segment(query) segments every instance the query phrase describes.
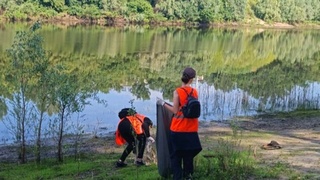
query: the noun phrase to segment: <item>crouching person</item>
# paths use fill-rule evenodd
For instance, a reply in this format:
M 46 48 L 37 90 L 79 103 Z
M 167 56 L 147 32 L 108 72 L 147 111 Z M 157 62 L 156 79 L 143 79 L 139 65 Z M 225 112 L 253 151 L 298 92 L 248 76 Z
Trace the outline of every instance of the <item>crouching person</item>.
M 116 163 L 116 167 L 124 167 L 128 165 L 125 162 L 125 161 L 129 154 L 133 151 L 136 156 L 135 164 L 138 166 L 146 165 L 143 161 L 143 156 L 146 144 L 146 138 L 150 141 L 154 142 L 154 139 L 150 135 L 149 129 L 153 124 L 151 120 L 147 117 L 134 111 L 133 109 L 129 108 L 125 108 L 120 111 L 118 115 L 120 119 L 116 132 L 116 138 L 115 140 L 117 145 L 123 145 L 126 143 L 127 145 L 120 158 Z

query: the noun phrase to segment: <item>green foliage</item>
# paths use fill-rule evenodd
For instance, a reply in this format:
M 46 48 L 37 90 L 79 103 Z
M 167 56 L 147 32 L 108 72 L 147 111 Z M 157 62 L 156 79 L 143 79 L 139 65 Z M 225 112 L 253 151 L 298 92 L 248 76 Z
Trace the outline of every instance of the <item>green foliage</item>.
M 67 11 L 69 15 L 80 17 L 78 18 L 93 19 L 98 19 L 101 15 L 101 13 L 97 6 L 91 4 L 89 5 L 84 5 L 83 7 L 79 6 L 75 6 L 69 7 Z
M 22 5 L 20 4 L 24 3 L 24 0 L 1 0 L 0 3 L 0 8 L 3 9 L 11 9 L 17 5 Z
M 223 3 L 222 12 L 224 15 L 224 20 L 227 21 L 240 21 L 244 20 L 245 16 L 245 12 L 247 1 L 248 0 L 222 0 Z
M 43 0 L 39 2 L 40 4 L 41 5 L 45 7 L 49 7 L 58 12 L 62 12 L 65 8 L 65 0 Z
M 10 49 L 8 51 L 9 56 L 11 57 L 13 70 L 18 75 L 14 75 L 12 71 L 10 74 L 14 80 L 14 82 L 29 83 L 28 81 L 33 82 L 35 81 L 32 78 L 36 77 L 37 73 L 39 72 L 38 65 L 43 60 L 45 56 L 45 52 L 42 46 L 42 39 L 40 35 L 34 32 L 39 29 L 40 23 L 35 23 L 30 29 L 29 31 L 20 31 L 16 34 L 14 42 Z M 24 79 L 24 81 L 20 80 Z M 25 84 L 26 86 L 29 84 Z
M 20 12 L 27 15 L 27 16 L 32 17 L 36 15 L 37 14 L 37 10 L 38 10 L 36 6 L 32 3 L 28 2 L 29 3 L 24 3 L 21 5 L 20 5 L 19 9 L 20 7 Z
M 164 17 L 167 20 L 173 20 L 191 23 L 196 22 L 206 23 L 219 22 L 241 22 L 253 19 L 257 17 L 268 22 L 278 22 L 301 23 L 313 21 L 319 21 L 320 17 L 320 4 L 318 0 L 208 0 L 204 1 L 200 0 L 167 0 L 163 1 L 153 0 L 137 0 L 133 1 L 129 0 L 65 0 L 21 1 L 8 0 L 2 0 L 0 6 L 5 12 L 5 18 L 13 20 L 25 20 L 34 16 L 38 16 L 48 18 L 53 16 L 49 10 L 48 13 L 42 13 L 43 7 L 50 9 L 58 13 L 67 12 L 72 15 L 82 18 L 96 19 L 105 16 L 117 18 L 124 18 L 134 23 L 139 22 L 162 21 Z M 27 5 L 21 8 L 18 6 L 24 6 L 26 3 Z
M 318 16 L 320 12 L 320 5 L 319 1 L 315 0 L 308 0 L 310 1 L 305 1 L 305 9 L 307 10 L 305 10 L 307 18 L 307 20 L 315 21 L 319 20 L 317 19 L 318 17 L 316 16 Z
M 278 1 L 279 0 L 258 0 L 257 4 L 254 7 L 254 11 L 257 17 L 265 21 L 270 22 L 277 22 L 281 21 L 280 9 L 280 5 Z
M 83 8 L 82 10 L 81 6 L 72 6 L 67 9 L 67 13 L 71 15 L 72 16 L 81 17 L 83 13 Z
M 81 4 L 81 1 L 77 0 L 65 0 L 65 5 L 69 7 L 76 6 L 81 6 L 82 2 Z
M 55 17 L 58 13 L 53 9 L 45 7 L 39 7 L 39 10 L 38 15 L 40 18 L 47 19 Z
M 220 179 L 224 180 L 235 179 L 246 179 L 251 176 L 254 170 L 256 163 L 251 153 L 252 150 L 248 149 L 243 149 L 240 145 L 241 140 L 227 140 L 219 139 L 215 149 L 209 149 L 208 152 L 204 152 L 201 154 L 208 153 L 202 157 L 197 159 L 196 166 L 197 171 L 195 171 L 195 177 L 199 177 L 199 179 L 204 176 L 205 177 L 210 177 L 210 179 Z
M 9 66 L 9 70 L 6 75 L 6 81 L 7 79 L 14 89 L 13 96 L 9 101 L 10 104 L 12 104 L 12 108 L 9 110 L 13 118 L 13 119 L 8 118 L 9 124 L 13 125 L 10 130 L 14 133 L 16 140 L 19 144 L 19 159 L 21 163 L 26 163 L 26 133 L 28 129 L 27 125 L 31 122 L 32 118 L 33 108 L 30 108 L 31 101 L 29 96 L 35 89 L 31 88 L 37 83 L 39 75 L 43 72 L 46 67 L 46 63 L 42 63 L 45 59 L 46 54 L 42 46 L 42 39 L 40 35 L 36 32 L 40 27 L 40 23 L 36 23 L 27 31 L 21 31 L 17 32 L 13 43 L 10 49 L 7 51 L 11 61 L 11 65 Z
M 219 22 L 223 20 L 223 15 L 221 11 L 222 9 L 222 1 L 208 0 L 210 1 L 199 1 L 199 21 L 205 23 L 215 22 Z
M 153 15 L 153 9 L 150 3 L 145 0 L 138 0 L 134 1 L 130 1 L 127 3 L 128 11 L 128 16 L 130 16 L 132 14 L 142 14 L 147 18 L 152 17 Z
M 124 4 L 120 1 L 116 0 L 101 0 L 99 6 L 99 7 L 105 11 L 110 12 L 111 12 L 115 13 L 121 9 L 121 6 Z
M 59 118 L 57 125 L 58 129 L 58 153 L 59 161 L 63 160 L 62 151 L 62 139 L 66 128 L 65 123 L 73 113 L 82 111 L 87 103 L 86 99 L 94 94 L 92 89 L 88 89 L 87 86 L 81 86 L 76 75 L 69 74 L 64 64 L 57 63 L 54 65 L 50 64 L 46 52 L 42 46 L 42 37 L 37 33 L 34 32 L 41 27 L 39 23 L 35 23 L 30 29 L 29 31 L 19 31 L 16 36 L 13 45 L 8 51 L 12 66 L 6 73 L 6 80 L 11 84 L 14 89 L 14 98 L 10 98 L 12 102 L 16 106 L 12 112 L 15 123 L 10 124 L 18 124 L 16 133 L 19 141 L 22 140 L 22 154 L 25 153 L 24 134 L 28 129 L 26 125 L 30 121 L 29 114 L 32 114 L 33 125 L 37 131 L 38 139 L 39 141 L 41 137 L 41 125 L 44 118 L 43 113 L 57 113 Z M 37 109 L 32 108 L 28 104 L 36 105 Z M 50 108 L 55 107 L 55 110 L 51 111 L 48 109 Z M 36 158 L 39 163 L 41 158 Z M 35 109 L 38 113 L 33 113 Z M 25 158 L 24 154 L 21 158 Z
M 200 166 L 196 173 L 199 177 L 203 177 L 204 174 L 206 177 L 210 177 L 210 179 L 221 179 L 225 180 L 234 179 L 247 179 L 252 176 L 255 170 L 256 166 L 256 162 L 252 154 L 252 149 L 243 147 L 241 144 L 241 137 L 238 132 L 242 131 L 236 123 L 236 120 L 231 122 L 232 135 L 231 139 L 225 139 L 221 138 L 217 140 L 217 144 L 211 146 L 215 148 L 209 148 L 205 151 L 201 152 L 202 156 L 198 157 L 196 162 L 196 166 Z
M 100 17 L 100 12 L 97 6 L 93 5 L 85 5 L 83 8 L 83 9 L 82 13 L 80 17 L 85 18 L 87 18 L 96 19 Z
M 214 0 L 204 1 L 197 0 L 187 1 L 180 0 L 178 1 L 174 1 L 168 0 L 170 1 L 162 1 L 157 4 L 156 7 L 159 11 L 161 13 L 168 19 L 172 20 L 177 19 L 181 19 L 185 21 L 186 22 L 198 22 L 207 23 L 215 21 L 221 21 L 222 19 L 221 9 L 222 7 L 222 3 L 223 2 Z
M 58 12 L 62 12 L 64 8 L 64 6 L 65 0 L 50 0 L 51 5 L 54 10 Z
M 280 5 L 281 15 L 282 19 L 286 22 L 292 23 L 301 22 L 305 20 L 306 19 L 306 15 L 304 10 L 303 7 L 298 6 L 298 1 L 296 0 L 278 0 L 280 1 Z
M 5 11 L 4 15 L 7 19 L 14 20 L 26 20 L 28 16 L 27 15 L 27 14 L 22 13 L 19 8 L 20 8 L 17 4 L 13 4 Z
M 175 19 L 175 11 L 174 13 L 175 1 L 173 0 L 168 0 L 166 1 L 161 1 L 159 4 L 155 5 L 157 6 L 155 7 L 159 9 L 159 13 L 163 14 L 164 16 L 165 17 L 170 20 Z
M 198 22 L 199 20 L 199 15 L 198 4 L 197 0 L 192 0 L 187 3 L 186 2 L 188 1 L 182 1 L 181 6 L 182 13 L 182 17 L 185 22 Z
M 4 15 L 7 19 L 14 20 L 22 20 L 35 19 L 39 17 L 43 18 L 47 18 L 55 16 L 57 14 L 55 10 L 54 9 L 42 6 L 40 6 L 35 2 L 25 2 L 20 5 L 14 4 L 11 5 L 6 7 L 7 8 L 4 14 Z

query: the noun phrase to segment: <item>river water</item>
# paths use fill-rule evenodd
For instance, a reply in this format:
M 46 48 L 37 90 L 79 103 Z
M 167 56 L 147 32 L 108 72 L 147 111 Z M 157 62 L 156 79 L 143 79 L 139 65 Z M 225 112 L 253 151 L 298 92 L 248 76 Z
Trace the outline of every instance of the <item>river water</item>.
M 84 87 L 89 83 L 94 84 L 93 89 L 97 94 L 98 98 L 106 101 L 107 105 L 99 103 L 94 99 L 88 99 L 92 104 L 85 107 L 84 111 L 73 115 L 68 123 L 80 122 L 85 133 L 100 135 L 111 133 L 115 130 L 118 122 L 117 115 L 121 108 L 134 106 L 138 112 L 150 117 L 156 124 L 156 97 L 160 97 L 171 103 L 173 89 L 180 85 L 180 78 L 181 72 L 187 65 L 196 68 L 198 77 L 192 85 L 199 90 L 199 98 L 202 105 L 202 113 L 200 120 L 208 121 L 213 120 L 222 120 L 268 112 L 285 112 L 297 110 L 319 109 L 320 94 L 320 66 L 320 32 L 311 30 L 294 30 L 230 29 L 195 29 L 159 27 L 155 28 L 145 27 L 127 27 L 75 26 L 43 25 L 40 33 L 44 40 L 43 47 L 50 53 L 51 61 L 63 63 L 80 79 L 77 83 Z M 23 24 L 3 24 L 0 33 L 0 60 L 1 74 L 8 74 L 8 63 L 5 59 L 6 50 L 10 48 L 13 42 L 16 32 L 26 30 L 31 25 Z M 10 104 L 4 102 L 11 96 L 6 93 L 6 88 L 0 88 L 2 122 L 0 122 L 0 144 L 6 144 L 14 141 L 14 137 L 5 125 L 10 118 Z M 1 87 L 8 87 L 5 78 L 0 78 Z M 31 126 L 28 132 L 31 140 L 33 134 Z M 49 118 L 44 123 L 48 126 Z M 133 100 L 133 105 L 128 101 Z

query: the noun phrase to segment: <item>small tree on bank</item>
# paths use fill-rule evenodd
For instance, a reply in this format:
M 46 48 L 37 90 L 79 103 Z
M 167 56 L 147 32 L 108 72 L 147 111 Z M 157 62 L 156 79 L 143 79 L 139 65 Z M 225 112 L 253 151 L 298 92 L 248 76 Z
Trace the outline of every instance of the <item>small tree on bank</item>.
M 81 89 L 81 86 L 78 80 L 77 76 L 67 73 L 65 67 L 58 65 L 55 69 L 55 71 L 52 77 L 55 83 L 53 97 L 54 101 L 54 105 L 57 109 L 58 113 L 58 118 L 56 126 L 57 134 L 57 160 L 62 163 L 63 159 L 63 139 L 66 132 L 66 128 L 67 128 L 66 124 L 71 115 L 78 112 L 82 112 L 86 104 L 87 104 L 86 99 L 92 95 L 88 91 Z
M 29 95 L 35 91 L 34 86 L 38 82 L 39 77 L 42 73 L 46 67 L 46 64 L 43 64 L 46 54 L 42 46 L 42 39 L 40 35 L 36 32 L 40 27 L 40 23 L 36 23 L 27 31 L 18 31 L 16 35 L 13 43 L 10 49 L 8 49 L 8 54 L 11 59 L 11 66 L 9 72 L 5 75 L 8 82 L 13 84 L 12 87 L 14 88 L 13 93 L 13 97 L 9 100 L 12 105 L 12 109 L 10 114 L 15 119 L 11 120 L 16 122 L 16 125 L 14 130 L 11 131 L 15 133 L 16 140 L 19 144 L 19 159 L 21 163 L 26 163 L 26 140 L 27 124 L 31 122 L 30 115 L 32 114 L 33 104 L 31 100 Z
M 12 88 L 13 96 L 7 100 L 10 106 L 8 121 L 9 126 L 7 126 L 14 135 L 16 141 L 19 145 L 19 159 L 21 163 L 26 163 L 26 134 L 32 130 L 35 132 L 35 152 L 36 162 L 40 163 L 41 159 L 41 142 L 43 127 L 43 123 L 46 119 L 46 115 L 51 114 L 58 114 L 54 125 L 59 129 L 56 131 L 57 141 L 57 160 L 63 162 L 63 140 L 66 130 L 66 123 L 73 113 L 82 112 L 87 103 L 86 99 L 92 96 L 93 92 L 91 87 L 83 86 L 77 76 L 71 72 L 63 62 L 56 63 L 56 65 L 51 65 L 47 53 L 42 46 L 42 38 L 36 31 L 41 28 L 40 23 L 36 22 L 28 31 L 19 31 L 15 37 L 14 42 L 8 52 L 8 56 L 11 61 L 11 65 L 6 73 L 6 80 Z

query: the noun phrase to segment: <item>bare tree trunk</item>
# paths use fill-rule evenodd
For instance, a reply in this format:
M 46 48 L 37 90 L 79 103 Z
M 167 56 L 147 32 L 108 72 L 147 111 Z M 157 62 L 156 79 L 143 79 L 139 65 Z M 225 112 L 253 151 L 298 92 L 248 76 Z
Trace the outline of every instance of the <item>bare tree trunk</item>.
M 22 98 L 22 109 L 21 126 L 21 141 L 20 158 L 21 158 L 20 160 L 22 164 L 26 163 L 26 148 L 25 131 L 26 115 L 26 104 L 25 99 L 23 91 L 24 93 L 23 89 L 21 94 Z
M 63 152 L 62 148 L 63 144 L 62 143 L 63 137 L 64 121 L 64 116 L 65 106 L 63 106 L 62 109 L 60 120 L 60 127 L 59 131 L 58 144 L 58 160 L 59 162 L 63 162 Z
M 36 157 L 36 162 L 39 163 L 40 163 L 41 159 L 41 131 L 42 127 L 43 115 L 43 110 L 40 115 L 38 128 L 37 129 L 37 134 L 36 149 L 35 155 Z
M 26 163 L 26 146 L 24 134 L 22 136 L 21 151 L 21 162 L 22 164 Z

